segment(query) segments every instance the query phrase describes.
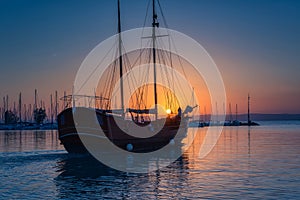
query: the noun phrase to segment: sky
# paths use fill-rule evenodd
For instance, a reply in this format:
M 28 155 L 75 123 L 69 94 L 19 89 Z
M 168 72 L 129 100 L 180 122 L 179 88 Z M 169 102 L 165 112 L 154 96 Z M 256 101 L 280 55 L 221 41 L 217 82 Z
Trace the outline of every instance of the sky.
M 224 81 L 227 94 L 227 101 L 239 105 L 239 112 L 246 112 L 247 106 L 247 96 L 249 92 L 251 96 L 252 113 L 300 113 L 300 17 L 300 1 L 287 0 L 166 0 L 160 1 L 169 28 L 179 31 L 193 38 L 204 47 L 213 59 L 221 72 Z M 86 56 L 97 44 L 116 33 L 117 29 L 117 0 L 0 0 L 0 98 L 8 94 L 12 105 L 13 100 L 17 101 L 19 91 L 23 95 L 25 103 L 33 103 L 34 88 L 38 89 L 39 99 L 49 99 L 50 94 L 58 90 L 59 96 L 63 96 L 63 91 L 71 92 L 73 82 L 77 71 L 81 63 Z M 148 0 L 121 0 L 122 29 L 127 30 L 143 26 Z M 150 20 L 145 24 L 150 26 Z M 158 20 L 162 22 L 160 15 Z

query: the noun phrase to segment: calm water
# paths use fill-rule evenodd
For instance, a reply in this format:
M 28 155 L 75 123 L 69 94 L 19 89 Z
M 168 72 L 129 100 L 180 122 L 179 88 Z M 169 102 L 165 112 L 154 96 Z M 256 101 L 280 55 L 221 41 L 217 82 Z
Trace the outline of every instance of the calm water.
M 265 122 L 259 127 L 229 127 L 225 128 L 217 144 L 211 153 L 204 159 L 199 159 L 197 155 L 205 134 L 205 129 L 201 129 L 198 133 L 194 143 L 188 151 L 184 153 L 182 157 L 169 166 L 161 170 L 147 174 L 127 174 L 104 167 L 92 159 L 82 156 L 71 156 L 67 154 L 59 143 L 56 131 L 0 131 L 0 199 L 81 199 L 85 198 L 96 199 L 206 199 L 222 199 L 226 198 L 245 199 L 300 199 L 300 122 Z

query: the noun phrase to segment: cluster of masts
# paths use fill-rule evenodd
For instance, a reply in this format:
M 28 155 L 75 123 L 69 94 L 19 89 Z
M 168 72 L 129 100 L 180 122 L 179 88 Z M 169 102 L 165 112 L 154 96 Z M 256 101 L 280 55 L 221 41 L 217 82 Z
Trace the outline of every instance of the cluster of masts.
M 242 122 L 238 120 L 238 106 L 239 105 L 235 104 L 235 120 L 232 111 L 231 103 L 229 103 L 229 112 L 225 113 L 225 105 L 223 102 L 223 115 L 218 113 L 218 106 L 217 101 L 215 105 L 216 110 L 215 117 L 215 121 L 211 121 L 211 114 L 207 114 L 206 111 L 206 107 L 204 107 L 204 113 L 202 116 L 200 113 L 198 120 L 192 120 L 190 124 L 191 127 L 195 127 L 212 126 L 244 126 L 246 125 L 251 126 L 255 126 L 260 125 L 257 123 L 252 121 L 250 117 L 250 96 L 248 93 L 248 105 L 247 116 L 247 120 L 246 122 Z
M 8 95 L 3 97 L 3 103 L 0 107 L 0 122 L 4 124 L 25 124 L 30 123 L 39 124 L 48 123 L 55 124 L 58 112 L 64 109 L 65 105 L 60 105 L 58 102 L 58 94 L 56 90 L 54 94 L 50 94 L 49 98 L 50 102 L 48 107 L 43 99 L 38 100 L 38 93 L 36 88 L 34 94 L 34 104 L 28 103 L 30 104 L 23 103 L 22 97 L 22 93 L 20 92 L 18 97 L 18 101 L 11 101 Z
M 225 104 L 223 104 L 223 112 L 225 115 L 225 119 L 229 121 L 238 121 L 238 104 L 235 104 L 235 111 L 233 114 L 232 109 L 231 103 L 229 103 L 229 109 L 227 113 L 225 113 Z M 201 121 L 209 121 L 209 119 L 211 115 L 212 114 L 208 114 L 206 110 L 206 106 L 205 105 L 203 109 L 203 113 L 199 115 Z M 216 101 L 216 116 L 220 116 L 218 109 L 218 105 Z M 200 105 L 199 107 L 199 114 L 200 112 Z M 202 119 L 201 117 L 202 115 Z
M 68 95 L 64 91 L 63 97 L 59 98 L 56 90 L 54 94 L 50 93 L 48 103 L 43 99 L 39 98 L 37 89 L 35 89 L 34 94 L 34 104 L 28 103 L 30 104 L 23 103 L 22 97 L 22 93 L 20 92 L 18 97 L 18 101 L 12 101 L 8 95 L 3 97 L 3 102 L 2 107 L 0 103 L 0 124 L 47 124 L 57 124 L 57 115 L 63 110 L 69 107 L 82 106 L 87 107 L 91 107 L 100 109 L 102 104 L 104 105 L 104 102 L 108 102 L 106 98 L 96 96 L 76 95 Z M 80 98 L 82 101 L 77 102 Z

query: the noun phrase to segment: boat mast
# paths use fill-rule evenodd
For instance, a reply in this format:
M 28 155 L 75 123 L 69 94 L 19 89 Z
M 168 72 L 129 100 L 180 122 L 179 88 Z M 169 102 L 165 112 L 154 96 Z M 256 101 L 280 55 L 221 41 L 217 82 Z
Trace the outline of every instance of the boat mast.
M 156 57 L 155 40 L 156 40 L 155 27 L 158 27 L 159 25 L 159 23 L 157 21 L 157 15 L 155 11 L 155 0 L 153 0 L 153 4 L 152 2 L 153 8 L 153 17 L 152 28 L 152 40 L 153 50 L 152 48 L 153 54 L 153 59 L 154 77 L 154 91 L 155 115 L 155 119 L 159 118 L 158 117 L 157 104 L 157 93 L 156 76 Z
M 58 98 L 57 91 L 55 91 L 55 122 L 57 122 L 57 118 L 58 108 Z
M 238 105 L 236 103 L 236 119 L 235 119 L 237 122 L 238 110 Z
M 37 89 L 35 89 L 35 97 L 34 110 L 37 109 Z
M 250 117 L 250 96 L 248 92 L 248 124 L 249 126 L 251 122 Z
M 121 103 L 122 115 L 124 115 L 124 99 L 123 82 L 122 77 L 123 73 L 123 69 L 122 52 L 122 44 L 121 31 L 121 27 L 120 10 L 120 1 L 118 0 L 118 27 L 119 43 L 119 65 L 120 71 L 119 69 L 120 73 L 120 85 L 121 99 Z
M 22 95 L 20 91 L 19 96 L 19 119 L 20 121 L 18 122 L 22 123 Z
M 52 94 L 50 94 L 50 112 L 51 124 L 53 124 L 53 104 L 52 99 L 53 101 L 52 96 Z
M 232 122 L 233 121 L 232 116 L 231 103 L 229 103 L 229 108 L 230 122 Z

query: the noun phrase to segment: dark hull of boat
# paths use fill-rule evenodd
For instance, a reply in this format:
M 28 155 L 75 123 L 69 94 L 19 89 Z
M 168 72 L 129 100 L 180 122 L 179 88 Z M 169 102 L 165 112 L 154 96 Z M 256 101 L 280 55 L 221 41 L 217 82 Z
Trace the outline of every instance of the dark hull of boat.
M 156 134 L 146 138 L 136 137 L 128 134 L 118 126 L 123 123 L 123 127 L 132 125 L 133 121 L 124 120 L 119 117 L 117 117 L 103 111 L 85 108 L 76 108 L 76 113 L 92 117 L 86 117 L 79 122 L 74 122 L 73 113 L 72 108 L 68 108 L 60 113 L 58 116 L 58 123 L 59 139 L 69 153 L 89 153 L 82 141 L 92 141 L 93 145 L 101 146 L 101 149 L 105 149 L 105 145 L 109 145 L 107 138 L 112 143 L 123 150 L 135 152 L 151 152 L 159 149 L 170 143 L 175 137 L 177 135 L 180 140 L 185 137 L 187 130 L 187 124 L 180 119 L 167 120 Z M 98 120 L 94 120 L 96 116 Z M 102 131 L 99 131 L 100 127 Z M 91 114 L 96 112 L 96 114 Z M 77 124 L 75 128 L 75 123 Z

